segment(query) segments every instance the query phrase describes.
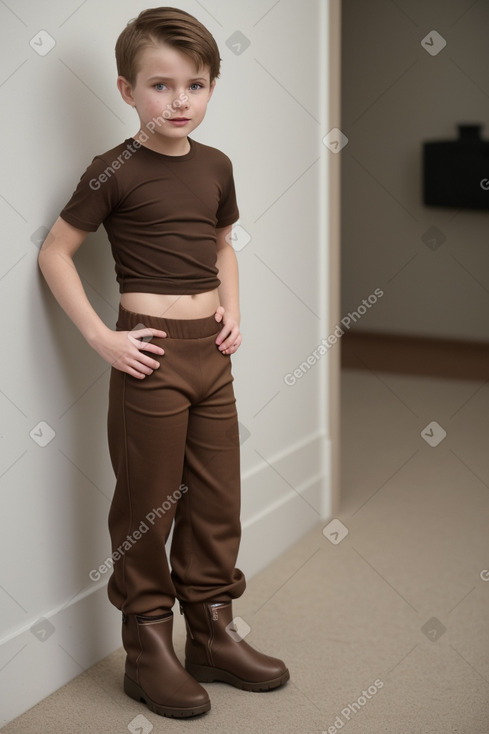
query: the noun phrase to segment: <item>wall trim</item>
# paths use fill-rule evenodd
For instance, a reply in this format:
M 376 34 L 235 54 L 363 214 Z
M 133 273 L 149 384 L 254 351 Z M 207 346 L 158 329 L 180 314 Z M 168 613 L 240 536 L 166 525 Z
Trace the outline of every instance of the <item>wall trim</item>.
M 9 695 L 2 708 L 0 728 L 21 714 L 117 649 L 121 646 L 120 627 L 121 613 L 108 601 L 106 589 L 108 578 L 104 578 L 68 601 L 46 612 L 38 618 L 9 633 L 0 640 L 0 665 L 9 664 L 10 678 Z M 330 443 L 321 433 L 315 433 L 277 453 L 266 464 L 262 461 L 243 476 L 243 492 L 263 496 L 264 487 L 272 489 L 270 503 L 242 519 L 243 533 L 238 563 L 249 579 L 272 562 L 329 515 L 323 501 L 324 487 L 329 485 L 329 467 Z M 54 629 L 44 641 L 34 635 L 30 628 L 40 620 L 46 620 Z M 270 464 L 277 469 L 278 473 L 271 471 Z
M 320 207 L 324 260 L 321 264 L 323 270 L 321 288 L 327 311 L 327 334 L 332 334 L 341 317 L 341 299 L 340 295 L 341 279 L 341 152 L 338 156 L 328 152 L 323 165 L 323 199 Z M 331 350 L 327 364 L 328 368 L 327 376 L 323 381 L 323 391 L 327 405 L 326 422 L 329 439 L 329 485 L 328 510 L 332 515 L 339 511 L 341 497 L 341 447 L 340 443 L 341 423 L 340 413 L 341 375 L 340 355 L 338 350 Z M 325 58 L 322 65 L 325 78 L 322 84 L 326 99 L 324 104 L 327 121 L 325 133 L 335 127 L 341 129 L 341 0 L 331 0 L 320 5 L 327 16 L 327 29 L 328 47 L 320 46 Z
M 454 379 L 479 380 L 487 380 L 489 373 L 489 343 L 484 342 L 369 332 L 348 332 L 341 338 L 341 367 L 348 369 L 365 369 L 374 371 Z
M 287 459 L 290 456 L 313 444 L 314 442 L 323 440 L 324 434 L 318 430 L 291 444 L 267 458 L 268 463 L 275 464 Z M 262 470 L 266 466 L 265 461 L 261 460 L 246 470 L 241 472 L 241 478 L 242 482 L 247 481 Z
M 8 635 L 0 641 L 0 655 L 1 665 L 9 665 L 9 695 L 3 699 L 0 717 L 0 728 L 13 720 L 121 646 L 121 616 L 119 611 L 107 600 L 106 582 L 98 584 L 85 593 L 78 596 L 66 604 L 40 616 L 35 622 L 46 621 L 47 631 L 43 640 L 31 631 L 32 622 L 28 628 L 23 627 Z M 121 668 L 121 681 L 123 672 Z

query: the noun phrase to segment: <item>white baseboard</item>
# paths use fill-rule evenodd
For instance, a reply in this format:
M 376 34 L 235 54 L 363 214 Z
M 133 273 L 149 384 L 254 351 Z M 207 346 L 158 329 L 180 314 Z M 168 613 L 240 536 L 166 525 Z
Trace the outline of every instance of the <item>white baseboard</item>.
M 40 632 L 35 634 L 36 627 L 22 627 L 0 641 L 0 687 L 2 691 L 2 709 L 0 713 L 0 727 L 27 710 L 84 671 L 121 646 L 121 613 L 108 602 L 105 581 L 91 587 L 89 593 L 75 598 L 60 610 L 53 610 L 38 621 Z M 296 542 L 321 519 L 327 517 L 329 510 L 329 441 L 316 434 L 273 457 L 265 457 L 254 469 L 243 476 L 243 495 L 246 512 L 243 518 L 243 533 L 238 565 L 249 579 Z
M 330 515 L 330 489 L 329 472 L 330 442 L 319 433 L 310 436 L 284 451 L 271 457 L 265 457 L 257 467 L 243 476 L 242 483 L 243 508 L 242 517 L 243 532 L 239 558 L 239 566 L 249 578 L 273 561 L 321 520 Z M 268 496 L 266 505 L 263 499 Z
M 107 601 L 106 583 L 92 589 L 91 593 L 72 601 L 60 611 L 43 616 L 29 629 L 23 628 L 0 642 L 0 685 L 2 692 L 2 703 L 0 715 L 0 727 L 4 725 L 27 710 L 119 647 L 121 643 L 121 613 Z
M 274 503 L 264 511 L 250 519 L 247 523 L 243 523 L 243 531 L 238 564 L 248 579 L 260 571 L 271 563 L 317 524 L 325 516 L 320 513 L 316 513 L 312 508 L 318 506 L 322 482 L 321 477 L 316 477 L 300 494 L 290 493 L 282 501 Z

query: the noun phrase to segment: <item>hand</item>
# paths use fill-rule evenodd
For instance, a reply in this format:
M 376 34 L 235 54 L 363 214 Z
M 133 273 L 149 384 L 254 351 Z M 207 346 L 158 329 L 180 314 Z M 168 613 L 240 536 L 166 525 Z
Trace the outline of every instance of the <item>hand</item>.
M 216 309 L 215 318 L 218 323 L 222 321 L 223 326 L 216 340 L 216 343 L 223 354 L 230 355 L 236 352 L 242 342 L 242 337 L 240 331 L 239 320 L 226 311 L 221 305 Z
M 104 334 L 92 347 L 113 367 L 134 377 L 142 379 L 160 367 L 160 363 L 141 351 L 151 352 L 157 355 L 163 355 L 164 351 L 161 347 L 143 340 L 142 337 L 164 337 L 168 335 L 163 331 L 149 327 L 128 331 L 113 331 L 109 329 Z

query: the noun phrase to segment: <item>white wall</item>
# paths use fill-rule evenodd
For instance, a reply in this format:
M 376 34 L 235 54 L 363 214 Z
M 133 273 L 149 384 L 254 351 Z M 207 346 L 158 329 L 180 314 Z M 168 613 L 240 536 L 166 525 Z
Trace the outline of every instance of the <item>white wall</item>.
M 120 614 L 106 600 L 106 578 L 94 584 L 87 575 L 111 554 L 106 520 L 114 485 L 105 432 L 109 366 L 92 351 L 56 303 L 37 267 L 38 244 L 75 188 L 79 176 L 95 154 L 109 149 L 137 130 L 135 114 L 118 97 L 113 49 L 119 31 L 148 3 L 131 0 L 44 1 L 17 0 L 14 12 L 0 4 L 2 34 L 0 91 L 3 125 L 3 172 L 0 195 L 4 242 L 0 252 L 0 307 L 3 313 L 0 400 L 1 430 L 0 487 L 2 507 L 0 598 L 0 688 L 2 692 L 1 724 L 8 721 L 120 645 Z M 325 288 L 328 241 L 326 236 L 328 151 L 321 141 L 326 132 L 326 85 L 327 3 L 313 0 L 305 4 L 286 0 L 266 8 L 259 0 L 208 0 L 204 6 L 190 0 L 178 4 L 201 19 L 216 37 L 223 60 L 222 74 L 205 120 L 193 137 L 225 151 L 233 160 L 242 225 L 252 239 L 239 253 L 244 343 L 232 362 L 242 431 L 243 535 L 239 565 L 250 578 L 330 511 L 329 440 L 326 430 L 327 404 L 317 398 L 326 396 L 327 363 L 324 359 L 293 386 L 286 385 L 283 376 L 304 361 L 327 331 Z M 107 324 L 115 326 L 118 295 L 108 242 L 103 229 L 89 237 L 76 258 L 91 303 Z M 28 43 L 44 29 L 55 39 L 55 47 L 42 57 Z M 225 42 L 238 29 L 252 41 L 246 52 L 235 56 Z M 35 442 L 46 440 L 52 430 L 56 434 L 44 447 Z
M 488 83 L 489 51 L 489 3 L 460 0 L 398 0 L 342 0 L 342 129 L 350 141 L 342 152 L 342 314 L 350 313 L 379 286 L 385 294 L 351 330 L 487 341 L 489 322 L 489 263 L 488 230 L 489 212 L 425 207 L 422 202 L 422 141 L 456 139 L 458 123 L 484 123 L 483 137 L 489 141 Z M 446 46 L 434 57 L 423 48 L 420 42 L 434 29 L 446 40 Z M 433 226 L 440 232 L 438 249 L 425 246 L 422 237 Z

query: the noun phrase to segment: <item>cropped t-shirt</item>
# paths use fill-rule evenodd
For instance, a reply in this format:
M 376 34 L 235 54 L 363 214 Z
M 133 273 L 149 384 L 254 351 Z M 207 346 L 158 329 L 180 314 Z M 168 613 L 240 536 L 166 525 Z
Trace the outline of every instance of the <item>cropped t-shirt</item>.
M 106 230 L 115 262 L 115 270 L 120 292 L 141 292 L 167 294 L 195 294 L 214 289 L 220 285 L 217 266 L 216 229 L 232 224 L 239 218 L 231 161 L 223 152 L 187 137 L 191 148 L 187 154 L 174 156 L 157 153 L 132 138 L 103 154 L 96 156 L 83 174 L 71 198 L 60 213 L 61 218 L 76 228 L 86 231 L 96 231 L 102 223 Z

